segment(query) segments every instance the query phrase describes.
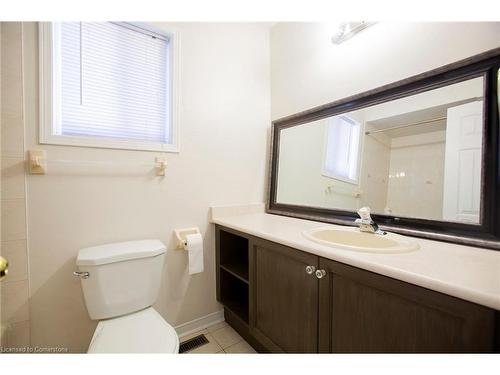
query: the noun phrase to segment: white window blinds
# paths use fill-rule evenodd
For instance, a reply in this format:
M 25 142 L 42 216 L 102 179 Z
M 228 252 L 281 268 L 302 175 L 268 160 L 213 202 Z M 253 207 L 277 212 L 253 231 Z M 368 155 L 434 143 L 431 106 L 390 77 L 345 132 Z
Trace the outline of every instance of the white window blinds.
M 330 177 L 353 183 L 357 183 L 358 179 L 359 145 L 360 135 L 360 124 L 349 117 L 345 116 L 336 116 L 329 120 L 327 127 L 327 134 L 323 174 Z
M 169 41 L 166 37 L 129 24 L 105 22 L 97 23 L 62 22 L 54 24 L 54 70 L 55 132 L 60 135 L 129 140 L 154 143 L 170 143 L 170 112 Z

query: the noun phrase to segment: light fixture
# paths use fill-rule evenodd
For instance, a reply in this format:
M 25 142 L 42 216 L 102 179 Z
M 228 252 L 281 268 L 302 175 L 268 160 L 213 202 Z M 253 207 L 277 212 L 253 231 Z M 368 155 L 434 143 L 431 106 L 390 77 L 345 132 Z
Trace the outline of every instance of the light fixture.
M 339 44 L 351 38 L 358 33 L 372 25 L 376 22 L 359 21 L 357 22 L 345 22 L 340 24 L 337 32 L 332 38 L 332 43 Z

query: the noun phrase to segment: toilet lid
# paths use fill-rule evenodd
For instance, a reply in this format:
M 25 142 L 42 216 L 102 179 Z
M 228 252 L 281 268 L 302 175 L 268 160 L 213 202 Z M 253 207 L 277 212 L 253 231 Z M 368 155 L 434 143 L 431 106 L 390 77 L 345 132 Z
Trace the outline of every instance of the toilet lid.
M 120 317 L 104 320 L 99 322 L 89 347 L 88 353 L 178 353 L 179 347 L 179 342 L 177 334 L 173 327 L 168 324 L 152 307 Z

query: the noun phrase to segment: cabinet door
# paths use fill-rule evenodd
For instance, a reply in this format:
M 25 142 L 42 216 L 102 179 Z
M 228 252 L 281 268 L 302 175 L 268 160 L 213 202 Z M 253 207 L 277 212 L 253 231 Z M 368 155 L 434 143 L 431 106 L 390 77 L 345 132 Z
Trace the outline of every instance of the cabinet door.
M 251 296 L 251 309 L 250 324 L 253 335 L 266 346 L 269 351 L 274 352 L 303 353 L 317 352 L 317 338 L 318 279 L 314 274 L 310 275 L 306 273 L 306 267 L 311 265 L 317 268 L 318 264 L 318 257 L 304 252 L 266 241 L 251 241 L 250 263 L 252 267 L 250 274 Z
M 494 311 L 484 307 L 423 288 L 325 259 L 320 259 L 320 268 L 325 270 L 326 274 L 319 284 L 319 351 L 337 353 L 408 352 L 445 353 L 468 352 L 487 352 L 493 350 L 494 320 Z

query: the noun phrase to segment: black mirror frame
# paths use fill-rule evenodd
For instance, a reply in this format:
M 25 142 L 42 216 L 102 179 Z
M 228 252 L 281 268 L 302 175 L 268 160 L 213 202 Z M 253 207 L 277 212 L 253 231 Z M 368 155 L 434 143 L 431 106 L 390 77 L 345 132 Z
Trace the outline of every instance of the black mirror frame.
M 335 115 L 401 98 L 480 76 L 484 77 L 484 90 L 483 159 L 481 197 L 481 221 L 479 225 L 377 214 L 372 216 L 382 229 L 407 235 L 462 244 L 489 248 L 500 250 L 500 149 L 498 77 L 500 66 L 500 47 L 445 66 L 393 83 L 330 103 L 293 115 L 273 121 L 271 133 L 271 152 L 268 185 L 267 213 L 351 226 L 357 217 L 356 212 L 343 210 L 285 204 L 276 202 L 280 136 L 281 130 Z

